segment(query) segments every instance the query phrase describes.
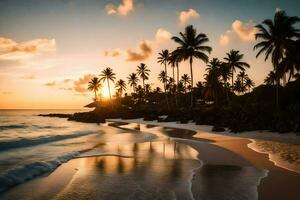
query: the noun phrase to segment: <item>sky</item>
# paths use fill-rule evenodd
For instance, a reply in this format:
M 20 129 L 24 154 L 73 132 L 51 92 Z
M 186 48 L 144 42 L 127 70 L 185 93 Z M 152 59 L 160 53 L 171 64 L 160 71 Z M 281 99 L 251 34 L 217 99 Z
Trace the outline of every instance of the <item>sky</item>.
M 254 26 L 265 19 L 272 18 L 277 10 L 285 10 L 289 16 L 299 16 L 300 1 L 284 0 L 242 0 L 163 0 L 158 1 L 154 0 L 0 0 L 0 109 L 66 109 L 81 108 L 92 101 L 93 93 L 87 90 L 87 83 L 93 77 L 99 75 L 104 68 L 111 67 L 116 74 L 117 79 L 127 79 L 128 74 L 136 71 L 136 67 L 142 62 L 146 64 L 152 72 L 148 81 L 152 87 L 161 86 L 156 76 L 163 68 L 157 61 L 158 53 L 163 49 L 175 50 L 176 45 L 170 38 L 177 35 L 188 25 L 193 24 L 199 33 L 205 33 L 210 41 L 206 44 L 213 48 L 209 58 L 218 57 L 221 61 L 231 49 L 239 50 L 244 56 L 244 61 L 252 65 L 246 72 L 256 85 L 263 83 L 264 78 L 272 68 L 271 62 L 264 62 L 263 57 L 256 59 L 253 47 L 256 43 L 254 36 L 256 30 Z M 206 64 L 201 61 L 194 61 L 194 82 L 203 81 Z M 189 73 L 188 63 L 180 63 L 180 74 Z M 102 92 L 104 97 L 108 95 L 106 83 L 104 82 Z M 170 67 L 167 72 L 172 72 Z M 132 92 L 129 87 L 127 92 Z

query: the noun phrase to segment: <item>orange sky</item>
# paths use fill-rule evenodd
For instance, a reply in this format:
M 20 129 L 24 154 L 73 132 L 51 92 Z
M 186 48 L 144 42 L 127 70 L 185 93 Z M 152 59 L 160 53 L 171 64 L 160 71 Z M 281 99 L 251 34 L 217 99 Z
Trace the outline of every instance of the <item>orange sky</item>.
M 166 2 L 122 0 L 107 2 L 90 0 L 89 4 L 79 0 L 53 1 L 42 1 L 30 0 L 26 1 L 14 0 L 1 0 L 0 5 L 0 109 L 16 108 L 28 108 L 33 109 L 46 108 L 81 108 L 92 100 L 94 94 L 87 91 L 87 83 L 90 77 L 99 75 L 104 68 L 111 67 L 117 75 L 117 79 L 126 79 L 127 75 L 136 71 L 136 66 L 141 62 L 147 63 L 151 71 L 149 83 L 154 87 L 161 86 L 157 78 L 158 73 L 164 68 L 156 62 L 158 52 L 165 48 L 172 50 L 177 47 L 169 38 L 179 33 L 187 24 L 193 24 L 199 32 L 205 32 L 211 41 L 207 44 L 213 48 L 210 58 L 217 57 L 222 60 L 226 53 L 231 49 L 238 49 L 245 55 L 244 60 L 250 64 L 251 68 L 246 71 L 257 85 L 262 83 L 264 78 L 272 68 L 270 62 L 265 62 L 262 58 L 256 59 L 253 50 L 255 29 L 254 25 L 267 18 L 272 18 L 276 9 L 285 8 L 288 14 L 293 15 L 297 12 L 298 1 L 286 3 L 282 1 L 275 3 L 271 1 L 250 1 L 230 3 L 205 1 L 200 5 L 199 1 L 187 0 L 173 0 L 171 4 Z M 205 70 L 205 64 L 197 60 L 194 64 L 194 82 L 202 81 Z M 180 63 L 180 74 L 189 73 L 188 63 Z M 107 87 L 105 82 L 102 94 L 107 95 Z

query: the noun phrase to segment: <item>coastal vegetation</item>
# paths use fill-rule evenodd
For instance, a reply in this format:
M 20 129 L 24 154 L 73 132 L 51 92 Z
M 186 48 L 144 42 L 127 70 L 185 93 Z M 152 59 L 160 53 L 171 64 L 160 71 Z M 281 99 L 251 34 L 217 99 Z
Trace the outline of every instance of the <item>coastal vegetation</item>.
M 216 130 L 224 130 L 223 127 L 227 127 L 234 132 L 254 130 L 267 130 L 283 132 L 300 132 L 300 78 L 299 74 L 300 68 L 300 31 L 295 26 L 300 20 L 297 16 L 291 17 L 281 10 L 275 13 L 274 19 L 268 19 L 257 25 L 256 42 L 254 49 L 258 57 L 265 53 L 265 60 L 270 60 L 273 66 L 273 70 L 266 77 L 263 84 L 255 87 L 255 83 L 247 73 L 247 69 L 254 67 L 245 61 L 243 52 L 233 49 L 224 55 L 224 59 L 216 58 L 208 58 L 213 49 L 206 44 L 210 40 L 206 34 L 200 33 L 191 25 L 187 26 L 184 31 L 179 33 L 179 37 L 173 35 L 172 39 L 178 46 L 173 50 L 164 49 L 158 54 L 157 62 L 163 66 L 163 70 L 157 75 L 157 79 L 162 83 L 163 89 L 157 87 L 153 90 L 150 83 L 146 82 L 149 78 L 152 68 L 144 63 L 138 65 L 135 72 L 128 73 L 127 82 L 121 79 L 115 83 L 116 93 L 112 98 L 110 84 L 115 82 L 116 76 L 112 68 L 107 68 L 102 71 L 99 77 L 95 77 L 90 81 L 88 89 L 95 93 L 94 103 L 88 107 L 96 107 L 92 112 L 76 113 L 68 119 L 72 120 L 102 123 L 107 118 L 138 118 L 142 117 L 146 120 L 173 121 L 179 121 L 186 124 L 191 119 L 197 124 L 207 124 L 214 125 Z M 203 82 L 198 81 L 194 86 L 194 67 L 204 67 L 206 66 Z M 98 91 L 106 80 L 110 99 L 106 100 L 97 97 Z M 180 74 L 181 62 L 189 62 L 190 74 Z M 203 66 L 195 66 L 195 60 L 202 61 Z M 173 73 L 167 73 L 170 66 Z M 161 115 L 167 115 L 167 118 L 160 118 Z

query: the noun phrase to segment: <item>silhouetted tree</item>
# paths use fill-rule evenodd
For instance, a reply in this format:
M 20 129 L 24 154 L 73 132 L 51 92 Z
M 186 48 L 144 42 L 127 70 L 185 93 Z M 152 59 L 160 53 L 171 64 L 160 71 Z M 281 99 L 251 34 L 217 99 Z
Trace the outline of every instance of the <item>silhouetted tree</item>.
M 106 80 L 108 85 L 109 95 L 111 100 L 111 94 L 109 81 L 111 80 L 113 83 L 115 79 L 116 79 L 115 74 L 112 69 L 108 67 L 109 68 L 104 69 L 101 73 L 100 75 L 100 79 L 101 81 L 105 81 Z
M 179 44 L 179 46 L 176 50 L 176 54 L 183 60 L 189 60 L 191 77 L 191 85 L 193 89 L 193 60 L 194 58 L 199 59 L 205 62 L 205 63 L 208 62 L 208 57 L 206 53 L 210 53 L 212 49 L 211 47 L 202 45 L 209 41 L 208 37 L 203 33 L 197 34 L 197 32 L 195 28 L 191 25 L 185 28 L 185 32 L 184 33 L 180 32 L 180 37 L 176 37 L 176 36 L 172 37 L 172 38 L 175 42 Z M 191 91 L 191 106 L 193 106 L 193 91 Z

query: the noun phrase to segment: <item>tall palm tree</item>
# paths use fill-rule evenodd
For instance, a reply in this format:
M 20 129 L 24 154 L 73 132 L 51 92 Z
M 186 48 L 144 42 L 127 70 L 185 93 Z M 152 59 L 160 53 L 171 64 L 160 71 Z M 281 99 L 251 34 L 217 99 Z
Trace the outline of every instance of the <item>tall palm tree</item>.
M 101 80 L 96 77 L 95 77 L 89 81 L 88 84 L 88 90 L 93 91 L 95 96 L 95 101 L 97 101 L 97 94 L 98 90 L 102 87 Z
M 165 96 L 166 98 L 166 102 L 169 109 L 169 107 L 167 95 L 167 85 L 168 79 L 165 71 L 161 71 L 158 76 L 158 80 L 163 83 L 164 87 Z
M 179 53 L 181 52 L 177 50 L 176 50 L 172 51 L 172 52 L 169 59 L 169 64 L 176 66 L 176 73 L 177 79 L 176 77 L 177 85 L 178 85 L 180 80 L 179 79 L 180 74 L 179 73 L 179 64 L 182 60 L 182 59 Z
M 169 62 L 170 54 L 168 50 L 166 49 L 164 50 L 163 50 L 159 53 L 159 57 L 156 59 L 158 59 L 158 63 L 163 64 L 165 68 L 165 73 L 167 77 L 167 63 Z
M 122 96 L 122 94 L 125 90 L 126 92 L 126 82 L 124 80 L 120 79 L 116 82 L 115 87 L 116 89 L 120 95 L 121 98 Z
M 149 75 L 150 71 L 147 66 L 146 64 L 142 63 L 141 62 L 139 66 L 137 66 L 137 73 L 140 77 L 142 79 L 143 87 L 143 88 L 145 92 L 145 80 L 148 80 L 149 79 Z
M 180 57 L 177 53 L 175 49 L 170 55 L 169 60 L 169 64 L 171 65 L 173 72 L 173 78 L 175 84 L 175 77 L 174 72 L 174 70 L 176 66 L 176 71 L 177 73 L 176 78 L 177 76 L 176 84 L 173 85 L 173 89 L 175 89 L 175 103 L 177 107 L 178 103 L 178 99 L 177 96 L 178 91 L 177 90 L 179 82 L 179 63 L 181 60 L 180 61 Z
M 300 30 L 293 26 L 300 21 L 300 18 L 296 16 L 290 17 L 286 15 L 285 11 L 281 10 L 276 12 L 273 19 L 267 19 L 262 22 L 263 23 L 256 26 L 258 30 L 255 36 L 259 42 L 254 46 L 254 50 L 258 49 L 259 50 L 256 56 L 257 58 L 263 53 L 265 53 L 265 60 L 268 60 L 269 56 L 271 56 L 271 59 L 276 76 L 277 74 L 276 81 L 277 86 L 276 93 L 276 105 L 279 106 L 279 100 L 278 95 L 280 80 L 279 73 L 277 73 L 279 66 L 280 61 L 282 60 L 287 49 L 288 45 L 295 37 L 299 38 Z
M 231 71 L 232 85 L 231 85 L 233 89 L 234 83 L 234 73 L 236 70 L 237 69 L 244 71 L 245 69 L 245 67 L 250 68 L 250 65 L 247 63 L 242 61 L 244 56 L 243 54 L 240 54 L 240 52 L 235 50 L 231 50 L 230 52 L 226 54 L 228 56 L 223 59 L 227 62 L 226 63 Z
M 189 60 L 191 77 L 191 84 L 192 88 L 191 93 L 191 106 L 193 106 L 193 62 L 194 58 L 199 59 L 205 62 L 206 64 L 208 61 L 208 57 L 206 53 L 210 53 L 212 49 L 212 48 L 208 46 L 204 46 L 205 43 L 209 41 L 208 37 L 203 33 L 197 34 L 197 32 L 195 28 L 191 25 L 185 28 L 185 32 L 184 33 L 180 32 L 180 37 L 176 37 L 176 36 L 172 37 L 172 41 L 173 40 L 180 45 L 178 46 L 176 50 L 181 59 L 185 60 Z
M 191 83 L 191 79 L 190 78 L 187 74 L 183 74 L 181 78 L 181 82 L 183 83 L 184 87 L 184 93 L 186 94 L 187 89 L 187 85 Z
M 136 92 L 137 82 L 138 84 L 139 79 L 136 73 L 132 73 L 126 78 L 128 79 L 128 83 L 130 86 L 131 88 L 132 86 L 133 92 Z
M 277 80 L 277 76 L 275 72 L 274 71 L 270 71 L 266 78 L 264 79 L 264 83 L 268 85 L 275 85 Z
M 100 76 L 100 81 L 104 81 L 103 82 L 106 80 L 108 85 L 109 95 L 111 100 L 111 94 L 109 81 L 115 82 L 113 81 L 116 79 L 115 75 L 116 75 L 111 68 L 107 67 L 107 68 L 103 70 L 99 76 Z

